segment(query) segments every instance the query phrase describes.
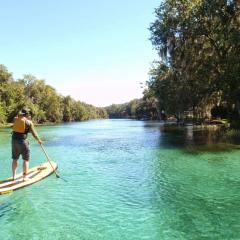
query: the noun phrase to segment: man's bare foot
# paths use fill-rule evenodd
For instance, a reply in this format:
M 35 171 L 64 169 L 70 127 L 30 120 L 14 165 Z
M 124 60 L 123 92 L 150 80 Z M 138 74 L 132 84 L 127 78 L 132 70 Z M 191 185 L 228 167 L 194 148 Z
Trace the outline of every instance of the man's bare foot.
M 26 181 L 30 179 L 27 175 L 23 175 L 23 181 Z

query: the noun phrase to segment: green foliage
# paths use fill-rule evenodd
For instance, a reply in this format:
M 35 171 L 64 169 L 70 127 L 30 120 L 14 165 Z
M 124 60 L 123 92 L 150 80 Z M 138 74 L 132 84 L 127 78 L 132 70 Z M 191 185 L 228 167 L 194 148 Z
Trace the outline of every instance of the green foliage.
M 7 83 L 11 83 L 13 79 L 12 76 L 12 74 L 8 72 L 8 70 L 4 65 L 0 64 L 0 84 Z
M 135 99 L 127 103 L 121 104 L 114 104 L 109 106 L 105 108 L 110 119 L 111 118 L 122 118 L 139 119 L 143 119 L 148 120 L 152 119 L 152 120 L 160 118 L 157 105 L 154 99 L 150 97 L 146 97 L 142 99 Z
M 202 116 L 206 113 L 206 109 L 210 106 L 223 104 L 228 106 L 228 119 L 231 111 L 238 112 L 238 117 L 235 113 L 234 118 L 240 118 L 240 63 L 239 59 L 240 49 L 239 33 L 240 25 L 240 8 L 236 1 L 215 0 L 211 1 L 203 0 L 194 0 L 190 1 L 180 0 L 165 0 L 156 11 L 156 20 L 151 25 L 150 30 L 152 35 L 151 40 L 160 55 L 160 61 L 153 66 L 150 79 L 147 83 L 149 90 L 153 96 L 157 98 L 161 108 L 172 114 L 180 115 L 187 111 L 191 110 L 195 116 Z
M 6 122 L 6 113 L 5 109 L 2 105 L 2 103 L 0 103 L 0 123 L 2 124 Z
M 22 79 L 14 80 L 11 73 L 10 74 L 4 65 L 0 65 L 0 123 L 11 122 L 21 108 L 26 107 L 32 111 L 33 115 L 33 120 L 38 123 L 51 122 L 60 122 L 79 121 L 96 118 L 107 118 L 107 111 L 103 108 L 99 108 L 77 101 L 76 101 L 69 96 L 64 97 L 58 94 L 54 88 L 46 84 L 44 80 L 38 79 L 32 75 L 24 75 Z

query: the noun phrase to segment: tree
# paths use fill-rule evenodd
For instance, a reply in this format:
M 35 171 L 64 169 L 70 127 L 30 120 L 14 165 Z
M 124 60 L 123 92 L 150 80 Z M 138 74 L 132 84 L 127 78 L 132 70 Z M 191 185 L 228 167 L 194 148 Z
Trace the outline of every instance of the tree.
M 240 11 L 236 1 L 214 0 L 213 1 L 201 0 L 186 1 L 182 0 L 167 0 L 156 9 L 156 18 L 155 22 L 151 24 L 150 29 L 152 35 L 151 40 L 161 57 L 159 64 L 152 71 L 149 83 L 149 87 L 154 94 L 165 108 L 177 114 L 190 109 L 197 115 L 204 112 L 204 108 L 209 104 L 213 104 L 221 99 L 221 102 L 227 102 L 230 106 L 238 106 L 240 93 L 240 73 L 240 62 L 238 57 L 240 52 L 239 30 L 240 26 L 240 21 L 239 17 Z
M 7 83 L 11 83 L 13 80 L 12 73 L 8 72 L 8 70 L 4 65 L 0 64 L 0 84 Z
M 46 84 L 44 79 L 38 79 L 34 76 L 30 74 L 24 75 L 22 79 L 14 80 L 11 73 L 10 74 L 4 65 L 0 65 L 0 123 L 11 122 L 21 108 L 26 107 L 32 111 L 33 115 L 33 120 L 39 123 L 48 122 L 74 121 L 78 121 L 96 118 L 106 118 L 107 116 L 106 110 L 102 108 L 98 108 L 75 100 L 69 96 L 64 97 L 58 94 L 52 86 Z

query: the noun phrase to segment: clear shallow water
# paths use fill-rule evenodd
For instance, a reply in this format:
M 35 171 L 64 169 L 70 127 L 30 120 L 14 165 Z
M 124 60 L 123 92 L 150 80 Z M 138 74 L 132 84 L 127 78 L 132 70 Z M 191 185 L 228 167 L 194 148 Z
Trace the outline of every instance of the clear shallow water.
M 57 161 L 59 168 L 59 174 L 66 179 L 67 183 L 57 178 L 53 175 L 40 182 L 11 194 L 0 196 L 0 239 L 7 240 L 44 239 L 48 240 L 73 239 L 89 240 L 94 239 L 107 239 L 111 240 L 120 239 L 138 240 L 143 239 L 157 240 L 162 239 L 240 239 L 240 175 L 239 146 L 220 144 L 211 132 L 196 129 L 192 132 L 192 127 L 179 128 L 173 127 L 165 127 L 160 123 L 124 120 L 99 120 L 37 128 L 45 143 L 46 149 L 53 160 Z M 9 178 L 11 165 L 10 154 L 10 134 L 9 130 L 0 129 L 0 179 Z M 39 147 L 32 139 L 31 144 L 32 155 L 31 166 L 37 165 L 47 160 Z

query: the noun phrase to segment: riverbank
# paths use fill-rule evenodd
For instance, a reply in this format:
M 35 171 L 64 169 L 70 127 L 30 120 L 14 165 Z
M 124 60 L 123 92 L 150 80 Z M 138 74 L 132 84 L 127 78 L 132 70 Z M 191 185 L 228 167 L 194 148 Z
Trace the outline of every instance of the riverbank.
M 52 122 L 48 122 L 44 123 L 40 123 L 42 124 L 38 123 L 34 123 L 34 126 L 51 126 L 59 124 L 62 124 L 63 122 L 54 123 Z M 0 124 L 0 128 L 11 128 L 13 124 L 11 123 L 8 123 L 4 124 Z

